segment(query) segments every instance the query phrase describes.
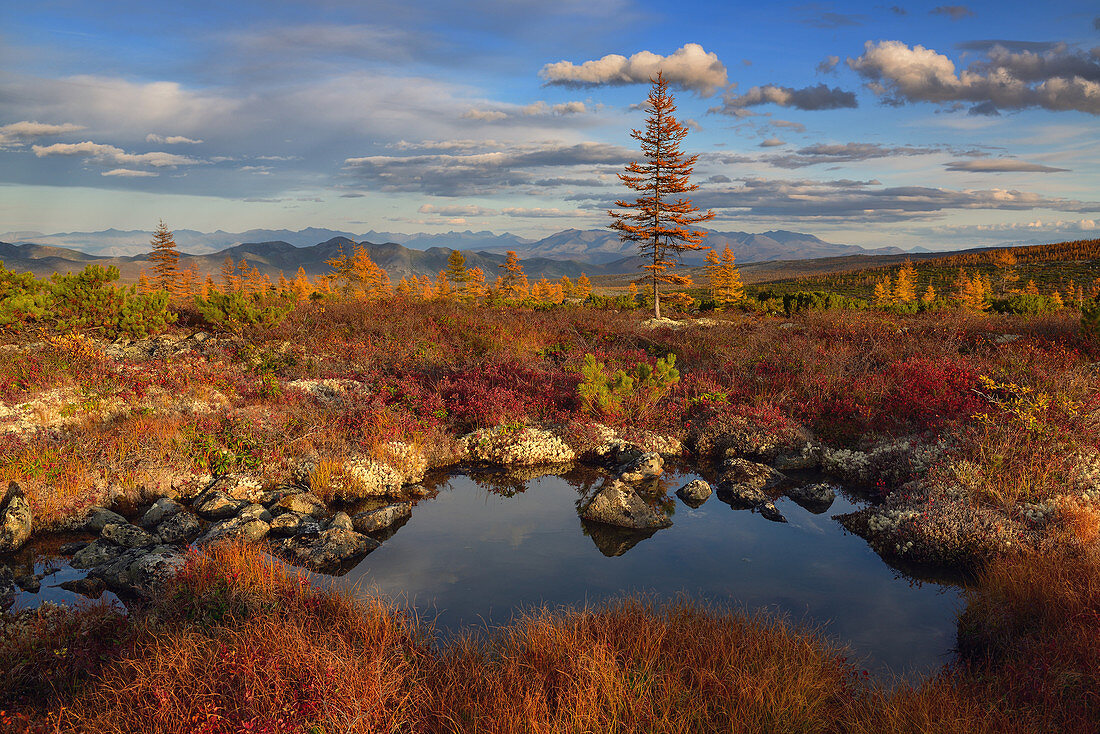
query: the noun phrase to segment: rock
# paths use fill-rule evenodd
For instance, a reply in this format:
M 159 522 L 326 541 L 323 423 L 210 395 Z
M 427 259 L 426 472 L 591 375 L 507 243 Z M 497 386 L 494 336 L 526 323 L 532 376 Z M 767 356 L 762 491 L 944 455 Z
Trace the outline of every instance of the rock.
M 11 553 L 21 548 L 29 538 L 32 532 L 33 519 L 32 512 L 23 492 L 17 483 L 13 481 L 9 483 L 8 489 L 0 503 L 0 553 Z
M 14 578 L 15 584 L 24 591 L 30 593 L 38 593 L 41 587 L 41 577 L 31 573 L 15 573 Z
M 791 449 L 780 451 L 774 460 L 774 467 L 782 472 L 797 471 L 811 471 L 821 467 L 822 453 L 821 447 L 808 443 L 800 449 Z
M 1008 333 L 1010 334 L 1000 334 L 993 336 L 992 340 L 995 345 L 1005 345 L 1016 341 L 1020 339 L 1022 335 Z
M 85 577 L 60 583 L 57 586 L 67 591 L 79 594 L 91 599 L 98 599 L 102 594 L 106 587 L 102 579 L 90 577 Z
M 582 504 L 580 512 L 582 519 L 620 527 L 639 529 L 658 529 L 672 526 L 672 521 L 666 514 L 650 506 L 629 485 L 617 480 L 607 483 Z
M 96 533 L 100 533 L 107 524 L 126 524 L 128 521 L 121 515 L 103 507 L 93 507 L 88 510 L 80 529 Z
M 123 548 L 113 543 L 100 539 L 89 544 L 75 554 L 70 561 L 71 567 L 79 569 L 87 569 L 106 564 L 116 560 L 123 552 Z
M 240 540 L 250 543 L 255 543 L 267 536 L 270 530 L 270 525 L 262 520 L 242 516 L 223 520 L 212 525 L 196 541 L 196 545 L 208 545 L 214 543 L 235 540 Z
M 837 488 L 831 484 L 823 482 L 821 483 L 809 484 L 793 488 L 786 492 L 787 496 L 809 511 L 819 515 L 828 510 L 836 498 Z
M 101 534 L 101 539 L 126 548 L 139 548 L 154 545 L 154 537 L 144 530 L 133 525 L 116 523 L 105 526 Z
M 219 490 L 213 489 L 203 493 L 193 504 L 192 509 L 201 517 L 208 519 L 223 519 L 235 516 L 245 507 L 250 504 L 242 500 L 234 499 Z
M 354 528 L 352 520 L 348 514 L 342 511 L 336 513 L 325 525 L 326 530 L 331 529 L 354 530 Z
M 0 612 L 5 612 L 14 604 L 17 592 L 14 580 L 13 570 L 5 565 L 0 564 Z
M 311 492 L 300 492 L 283 496 L 274 506 L 282 510 L 314 517 L 320 517 L 328 514 L 328 509 L 324 502 Z
M 380 546 L 378 542 L 367 536 L 354 531 L 340 528 L 331 528 L 315 536 L 302 534 L 282 541 L 278 548 L 281 554 L 292 562 L 302 565 L 313 571 L 336 575 L 340 575 L 350 569 L 358 559 Z
M 198 518 L 191 512 L 183 511 L 172 515 L 157 527 L 156 535 L 160 544 L 176 544 L 186 542 L 199 535 L 201 528 Z
M 130 549 L 111 562 L 91 569 L 89 573 L 91 577 L 101 579 L 109 589 L 117 592 L 134 594 L 145 597 L 151 596 L 166 581 L 173 576 L 186 562 L 185 556 L 176 549 L 169 546 L 158 546 L 150 550 Z
M 712 490 L 709 484 L 705 481 L 701 479 L 696 479 L 677 490 L 676 494 L 684 503 L 693 508 L 701 506 L 712 494 Z
M 770 490 L 787 479 L 782 473 L 770 466 L 740 458 L 733 458 L 725 460 L 720 469 L 720 483 L 730 485 L 739 484 L 763 490 Z
M 654 452 L 642 455 L 620 467 L 618 471 L 619 479 L 626 482 L 636 483 L 659 477 L 663 472 L 663 460 L 660 454 Z
M 353 528 L 360 533 L 371 533 L 380 531 L 400 522 L 407 521 L 411 516 L 411 503 L 406 502 L 387 505 L 383 507 L 355 514 L 352 518 Z
M 626 553 L 640 542 L 653 536 L 658 531 L 654 530 L 637 530 L 613 526 L 598 522 L 590 522 L 582 519 L 581 523 L 584 534 L 591 538 L 600 553 L 607 557 L 617 557 Z
M 788 522 L 781 512 L 776 507 L 772 502 L 763 502 L 755 508 L 764 518 L 774 522 L 786 523 Z
M 270 524 L 270 535 L 276 537 L 286 537 L 297 535 L 303 528 L 303 524 L 308 521 L 317 527 L 315 532 L 320 532 L 320 526 L 317 524 L 308 516 L 292 512 L 284 512 L 273 519 Z
M 63 556 L 71 556 L 83 549 L 89 544 L 87 541 L 79 541 L 77 542 L 63 543 L 58 548 L 58 553 Z
M 744 484 L 720 484 L 717 489 L 718 499 L 737 509 L 748 509 L 767 502 L 768 498 L 762 489 Z
M 179 512 L 183 509 L 179 503 L 169 498 L 161 498 L 155 502 L 139 521 L 139 525 L 143 528 L 150 530 L 161 524 L 166 519 Z
M 240 513 L 237 515 L 237 519 L 244 520 L 258 520 L 269 524 L 273 518 L 270 512 L 261 504 L 251 504 L 242 509 Z

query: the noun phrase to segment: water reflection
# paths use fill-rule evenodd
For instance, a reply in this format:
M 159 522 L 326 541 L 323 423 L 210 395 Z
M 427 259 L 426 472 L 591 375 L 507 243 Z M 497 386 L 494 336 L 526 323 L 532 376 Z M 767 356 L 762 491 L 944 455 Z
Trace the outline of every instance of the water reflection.
M 603 480 L 597 472 L 579 468 L 562 477 L 532 472 L 519 478 L 498 473 L 452 476 L 439 483 L 436 497 L 418 503 L 404 527 L 335 584 L 356 584 L 411 603 L 423 616 L 435 619 L 443 635 L 462 626 L 506 623 L 518 609 L 544 604 L 555 606 L 594 603 L 629 592 L 671 597 L 680 594 L 748 610 L 767 608 L 820 627 L 832 637 L 850 644 L 856 655 L 871 656 L 870 668 L 898 672 L 929 672 L 946 662 L 954 642 L 955 616 L 960 605 L 960 589 L 947 583 L 919 583 L 886 565 L 860 538 L 848 534 L 829 516 L 857 509 L 852 498 L 838 495 L 826 515 L 820 507 L 805 508 L 785 498 L 775 501 L 790 523 L 775 524 L 748 510 L 736 510 L 712 497 L 695 509 L 675 498 L 671 491 L 697 476 L 669 471 L 650 496 L 675 513 L 673 527 L 643 534 L 580 521 L 576 514 L 577 499 Z

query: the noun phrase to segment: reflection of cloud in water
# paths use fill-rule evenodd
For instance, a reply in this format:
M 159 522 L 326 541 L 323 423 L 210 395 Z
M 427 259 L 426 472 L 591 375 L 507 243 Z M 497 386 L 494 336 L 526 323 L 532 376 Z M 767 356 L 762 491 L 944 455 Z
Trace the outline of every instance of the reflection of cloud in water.
M 402 596 L 445 627 L 507 621 L 516 609 L 544 603 L 553 606 L 590 603 L 636 591 L 670 598 L 683 591 L 694 597 L 749 610 L 769 607 L 791 615 L 792 619 L 822 626 L 830 637 L 851 644 L 856 655 L 873 653 L 876 667 L 904 671 L 916 665 L 924 672 L 938 667 L 953 644 L 958 592 L 953 588 L 940 595 L 938 586 L 911 587 L 883 562 L 859 538 L 845 533 L 831 517 L 812 514 L 790 501 L 782 505 L 791 525 L 772 524 L 755 513 L 735 510 L 712 499 L 695 511 L 680 505 L 675 525 L 634 545 L 599 529 L 585 538 L 576 510 L 577 488 L 552 475 L 528 482 L 524 491 L 508 498 L 480 489 L 473 477 L 453 476 L 436 499 L 418 503 L 409 522 L 339 584 L 363 580 L 389 595 Z M 833 511 L 844 512 L 853 504 L 839 497 Z

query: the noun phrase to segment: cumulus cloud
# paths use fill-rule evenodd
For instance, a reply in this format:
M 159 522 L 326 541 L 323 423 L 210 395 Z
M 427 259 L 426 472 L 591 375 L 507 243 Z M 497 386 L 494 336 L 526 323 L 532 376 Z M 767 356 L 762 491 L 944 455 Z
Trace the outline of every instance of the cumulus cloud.
M 419 207 L 418 212 L 422 214 L 431 214 L 444 217 L 456 217 L 454 216 L 473 217 L 492 216 L 497 214 L 496 210 L 490 209 L 475 205 L 456 205 L 438 206 L 430 204 L 424 204 Z
M 938 6 L 928 12 L 929 14 L 946 16 L 955 21 L 961 20 L 968 17 L 973 17 L 975 14 L 969 7 L 961 5 L 946 5 L 942 6 Z
M 792 130 L 796 132 L 803 132 L 807 129 L 802 123 L 774 118 L 768 121 L 768 124 L 772 126 Z
M 122 177 L 129 178 L 152 177 L 160 175 L 156 172 L 119 168 L 106 171 L 100 174 L 107 177 Z
M 146 142 L 161 144 L 202 144 L 204 141 L 200 139 L 194 139 L 183 136 L 164 136 L 157 134 L 151 133 L 146 136 Z
M 699 207 L 764 216 L 776 216 L 825 221 L 900 221 L 937 215 L 948 210 L 992 210 L 1017 211 L 1044 209 L 1072 212 L 1100 212 L 1100 203 L 1048 197 L 1036 193 L 1005 189 L 962 190 L 917 186 L 882 186 L 878 181 L 824 181 L 751 178 L 743 180 L 740 186 L 724 189 L 700 190 L 693 199 Z
M 578 64 L 568 61 L 546 64 L 538 74 L 546 83 L 552 85 L 581 86 L 646 84 L 661 71 L 670 84 L 695 92 L 702 96 L 709 96 L 728 84 L 726 67 L 713 52 L 707 53 L 700 44 L 688 43 L 670 55 L 663 56 L 647 51 L 641 51 L 629 57 L 613 54 Z
M 822 61 L 817 64 L 816 69 L 819 73 L 830 73 L 834 72 L 836 67 L 840 61 L 840 57 L 835 55 L 830 55 L 825 57 Z
M 201 164 L 203 161 L 193 158 L 164 152 L 153 152 L 141 154 L 128 153 L 115 146 L 95 143 L 90 140 L 79 143 L 58 143 L 46 146 L 34 145 L 32 149 L 36 157 L 61 156 L 79 156 L 99 163 L 121 165 L 146 165 L 154 167 L 170 167 Z
M 478 195 L 495 193 L 506 188 L 533 183 L 538 179 L 537 172 L 547 169 L 556 170 L 579 166 L 588 174 L 594 165 L 623 166 L 636 156 L 632 151 L 618 146 L 590 142 L 571 145 L 556 143 L 505 146 L 495 151 L 459 154 L 442 153 L 402 156 L 370 156 L 346 159 L 345 166 L 348 175 L 359 183 L 379 187 L 384 191 L 415 191 L 441 196 Z
M 785 141 L 775 137 L 764 139 L 759 145 L 759 147 L 764 147 L 764 148 L 781 146 L 786 144 Z
M 917 102 L 951 103 L 970 102 L 977 113 L 990 114 L 998 108 L 1015 109 L 1038 107 L 1056 111 L 1073 110 L 1100 115 L 1100 49 L 1086 53 L 1060 45 L 1046 52 L 1014 51 L 1001 46 L 991 48 L 986 59 L 977 61 L 959 72 L 952 60 L 932 49 L 918 45 L 911 47 L 900 41 L 868 41 L 861 56 L 847 61 L 849 67 L 866 79 L 869 88 L 890 105 Z
M 52 124 L 29 121 L 22 121 L 0 126 L 0 147 L 11 146 L 22 146 L 29 140 L 52 135 L 56 135 L 83 130 L 82 126 L 70 123 Z
M 462 114 L 462 118 L 476 120 L 484 122 L 497 122 L 517 118 L 546 117 L 576 115 L 587 113 L 588 109 L 584 102 L 574 101 L 552 104 L 540 100 L 527 105 L 487 109 L 471 108 Z
M 743 94 L 737 94 L 731 91 L 724 95 L 722 107 L 711 108 L 711 112 L 719 112 L 736 116 L 747 107 L 768 104 L 772 104 L 804 110 L 820 110 L 858 107 L 854 93 L 837 88 L 830 88 L 823 84 L 798 89 L 770 84 L 763 86 L 754 86 Z
M 1013 159 L 978 159 L 980 160 L 952 161 L 944 165 L 948 171 L 987 173 L 1020 172 L 1033 172 L 1048 173 L 1069 171 L 1071 169 L 1059 168 Z

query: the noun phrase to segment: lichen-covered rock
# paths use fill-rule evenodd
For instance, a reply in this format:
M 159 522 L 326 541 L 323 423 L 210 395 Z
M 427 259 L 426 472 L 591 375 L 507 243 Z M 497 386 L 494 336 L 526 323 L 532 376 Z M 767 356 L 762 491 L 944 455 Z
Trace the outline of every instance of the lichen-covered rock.
M 692 508 L 696 508 L 702 505 L 712 494 L 712 489 L 708 482 L 701 479 L 696 479 L 685 485 L 676 491 L 676 495 L 686 504 Z
M 139 527 L 126 523 L 113 523 L 105 526 L 101 534 L 101 539 L 115 544 L 125 548 L 140 548 L 153 545 L 155 539 L 151 534 Z
M 219 542 L 238 540 L 250 543 L 255 543 L 266 537 L 270 530 L 270 526 L 267 522 L 249 517 L 234 517 L 213 524 L 195 541 L 199 545 L 207 545 Z
M 768 496 L 762 489 L 745 484 L 723 484 L 718 484 L 717 493 L 718 499 L 737 509 L 747 509 L 755 507 L 768 501 Z
M 102 531 L 105 526 L 109 524 L 127 524 L 126 518 L 119 514 L 103 507 L 90 507 L 86 513 L 84 519 L 78 526 L 81 529 L 90 532 L 98 533 Z
M 70 561 L 71 567 L 79 569 L 88 569 L 111 562 L 120 556 L 124 550 L 122 546 L 100 539 L 89 544 L 74 554 Z
M 314 517 L 321 517 L 328 514 L 328 508 L 322 500 L 311 492 L 299 492 L 283 496 L 275 506 L 281 510 Z
M 583 519 L 593 522 L 598 522 L 619 527 L 638 529 L 658 529 L 672 526 L 672 521 L 665 513 L 651 506 L 627 484 L 616 479 L 605 484 L 582 503 L 580 514 Z
M 220 490 L 212 489 L 203 493 L 193 504 L 192 509 L 201 517 L 212 520 L 224 519 L 236 516 L 242 509 L 248 505 L 246 501 L 232 498 Z
M 826 482 L 815 483 L 803 485 L 791 488 L 786 491 L 787 496 L 806 509 L 816 514 L 820 514 L 828 509 L 835 500 L 837 492 L 836 486 Z
M 265 492 L 262 480 L 252 476 L 237 474 L 230 474 L 219 477 L 209 486 L 208 491 L 219 491 L 236 500 L 242 500 L 248 503 L 256 503 L 263 499 Z
M 150 507 L 139 521 L 139 525 L 147 530 L 150 530 L 158 526 L 168 518 L 179 512 L 183 509 L 179 503 L 169 498 L 161 498 Z
M 16 482 L 12 481 L 0 503 L 0 553 L 11 553 L 21 548 L 31 536 L 33 525 L 33 517 L 31 509 L 22 490 Z
M 254 520 L 258 520 L 269 524 L 273 519 L 271 514 L 262 504 L 250 504 L 244 508 L 238 513 L 237 518 L 243 521 Z
M 411 503 L 406 502 L 387 505 L 383 507 L 358 513 L 352 517 L 354 529 L 361 533 L 371 533 L 383 530 L 399 522 L 407 520 L 411 515 Z
M 480 430 L 464 437 L 463 442 L 468 460 L 503 465 L 530 465 L 563 463 L 572 461 L 576 458 L 575 453 L 563 440 L 548 430 L 530 427 L 516 429 L 506 426 L 499 426 L 494 428 Z
M 773 461 L 773 466 L 780 471 L 784 472 L 801 471 L 811 471 L 821 467 L 823 450 L 820 446 L 807 442 L 800 447 L 781 450 Z
M 654 452 L 641 455 L 620 467 L 618 471 L 619 478 L 623 481 L 633 483 L 658 478 L 663 472 L 663 460 L 660 454 Z
M 270 535 L 274 537 L 290 537 L 311 528 L 315 533 L 320 531 L 320 525 L 312 517 L 292 512 L 284 512 L 273 519 L 270 524 Z
M 162 584 L 176 574 L 186 561 L 185 556 L 176 549 L 169 546 L 157 546 L 151 550 L 137 549 L 127 550 L 111 562 L 90 569 L 89 576 L 100 579 L 113 591 L 134 594 L 145 597 L 152 596 Z
M 315 535 L 300 534 L 283 540 L 277 547 L 279 553 L 292 562 L 304 566 L 312 571 L 336 575 L 347 571 L 355 561 L 380 546 L 378 542 L 367 536 L 354 531 L 340 528 L 332 528 Z
M 354 529 L 351 517 L 346 513 L 341 511 L 334 514 L 334 516 L 326 523 L 325 528 L 326 530 L 331 529 L 353 530 Z
M 740 458 L 732 458 L 723 462 L 719 473 L 721 485 L 742 485 L 766 491 L 775 487 L 787 479 L 782 473 L 770 466 Z
M 192 513 L 187 511 L 182 511 L 172 515 L 162 522 L 156 529 L 156 536 L 159 543 L 168 545 L 188 542 L 200 534 L 201 528 L 198 518 Z

